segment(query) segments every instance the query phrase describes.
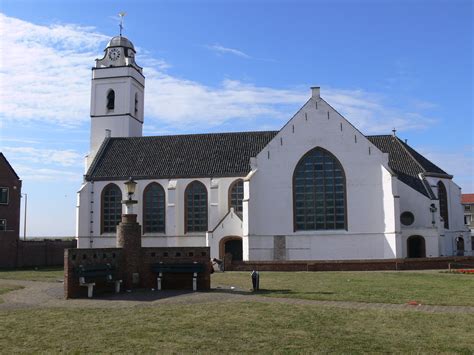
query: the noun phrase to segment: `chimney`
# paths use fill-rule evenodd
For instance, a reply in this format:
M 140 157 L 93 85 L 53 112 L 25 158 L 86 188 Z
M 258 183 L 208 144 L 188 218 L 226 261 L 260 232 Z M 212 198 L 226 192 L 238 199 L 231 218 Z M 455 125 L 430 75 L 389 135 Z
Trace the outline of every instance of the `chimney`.
M 315 87 L 311 87 L 312 95 L 313 98 L 318 99 L 320 98 L 320 87 L 318 86 L 313 86 Z

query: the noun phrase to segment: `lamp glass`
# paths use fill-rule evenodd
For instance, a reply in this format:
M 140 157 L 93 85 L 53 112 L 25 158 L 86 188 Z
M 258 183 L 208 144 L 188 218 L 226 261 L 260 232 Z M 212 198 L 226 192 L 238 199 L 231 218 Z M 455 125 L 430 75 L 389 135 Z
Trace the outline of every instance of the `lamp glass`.
M 130 177 L 128 181 L 126 182 L 125 183 L 127 192 L 129 196 L 133 195 L 135 192 L 136 185 L 137 183 Z

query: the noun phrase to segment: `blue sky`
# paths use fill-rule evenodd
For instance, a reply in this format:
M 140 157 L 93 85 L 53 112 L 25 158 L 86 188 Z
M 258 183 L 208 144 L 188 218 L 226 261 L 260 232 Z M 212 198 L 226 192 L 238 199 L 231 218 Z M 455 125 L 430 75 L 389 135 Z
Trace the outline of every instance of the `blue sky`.
M 307 99 L 312 85 L 320 85 L 323 97 L 366 134 L 388 134 L 394 126 L 399 136 L 442 168 L 452 174 L 464 192 L 474 192 L 473 171 L 473 6 L 470 0 L 419 1 L 145 1 L 0 1 L 0 45 L 4 54 L 0 60 L 0 147 L 23 180 L 23 191 L 28 194 L 28 236 L 72 236 L 75 230 L 75 198 L 83 175 L 83 156 L 87 154 L 89 139 L 90 70 L 96 58 L 101 56 L 108 39 L 118 33 L 118 12 L 126 11 L 124 35 L 131 39 L 138 51 L 137 62 L 144 67 L 146 80 L 144 133 L 148 135 L 272 129 L 279 129 Z

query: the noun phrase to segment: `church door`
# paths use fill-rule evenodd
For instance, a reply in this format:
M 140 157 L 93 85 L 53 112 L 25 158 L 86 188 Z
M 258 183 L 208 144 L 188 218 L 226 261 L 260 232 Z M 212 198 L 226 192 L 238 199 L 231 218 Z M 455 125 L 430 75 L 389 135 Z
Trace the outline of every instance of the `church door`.
M 242 238 L 238 237 L 227 237 L 221 240 L 220 251 L 220 256 L 222 259 L 225 255 L 230 254 L 232 255 L 232 260 L 235 261 L 242 261 L 243 259 L 243 255 Z
M 456 255 L 459 256 L 464 256 L 464 239 L 462 237 L 458 237 L 457 239 L 456 237 Z
M 422 236 L 418 236 L 414 235 L 416 236 L 410 236 L 407 240 L 407 254 L 408 258 L 422 258 L 426 257 L 425 242 L 424 238 Z

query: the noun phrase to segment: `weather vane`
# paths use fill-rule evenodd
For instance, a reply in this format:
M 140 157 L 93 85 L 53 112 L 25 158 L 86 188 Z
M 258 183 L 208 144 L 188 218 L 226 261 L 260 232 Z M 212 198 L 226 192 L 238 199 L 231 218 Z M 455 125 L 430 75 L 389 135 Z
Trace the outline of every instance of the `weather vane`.
M 126 14 L 125 12 L 121 12 L 119 13 L 120 21 L 119 27 L 120 29 L 120 36 L 122 36 L 123 24 L 123 19 Z

